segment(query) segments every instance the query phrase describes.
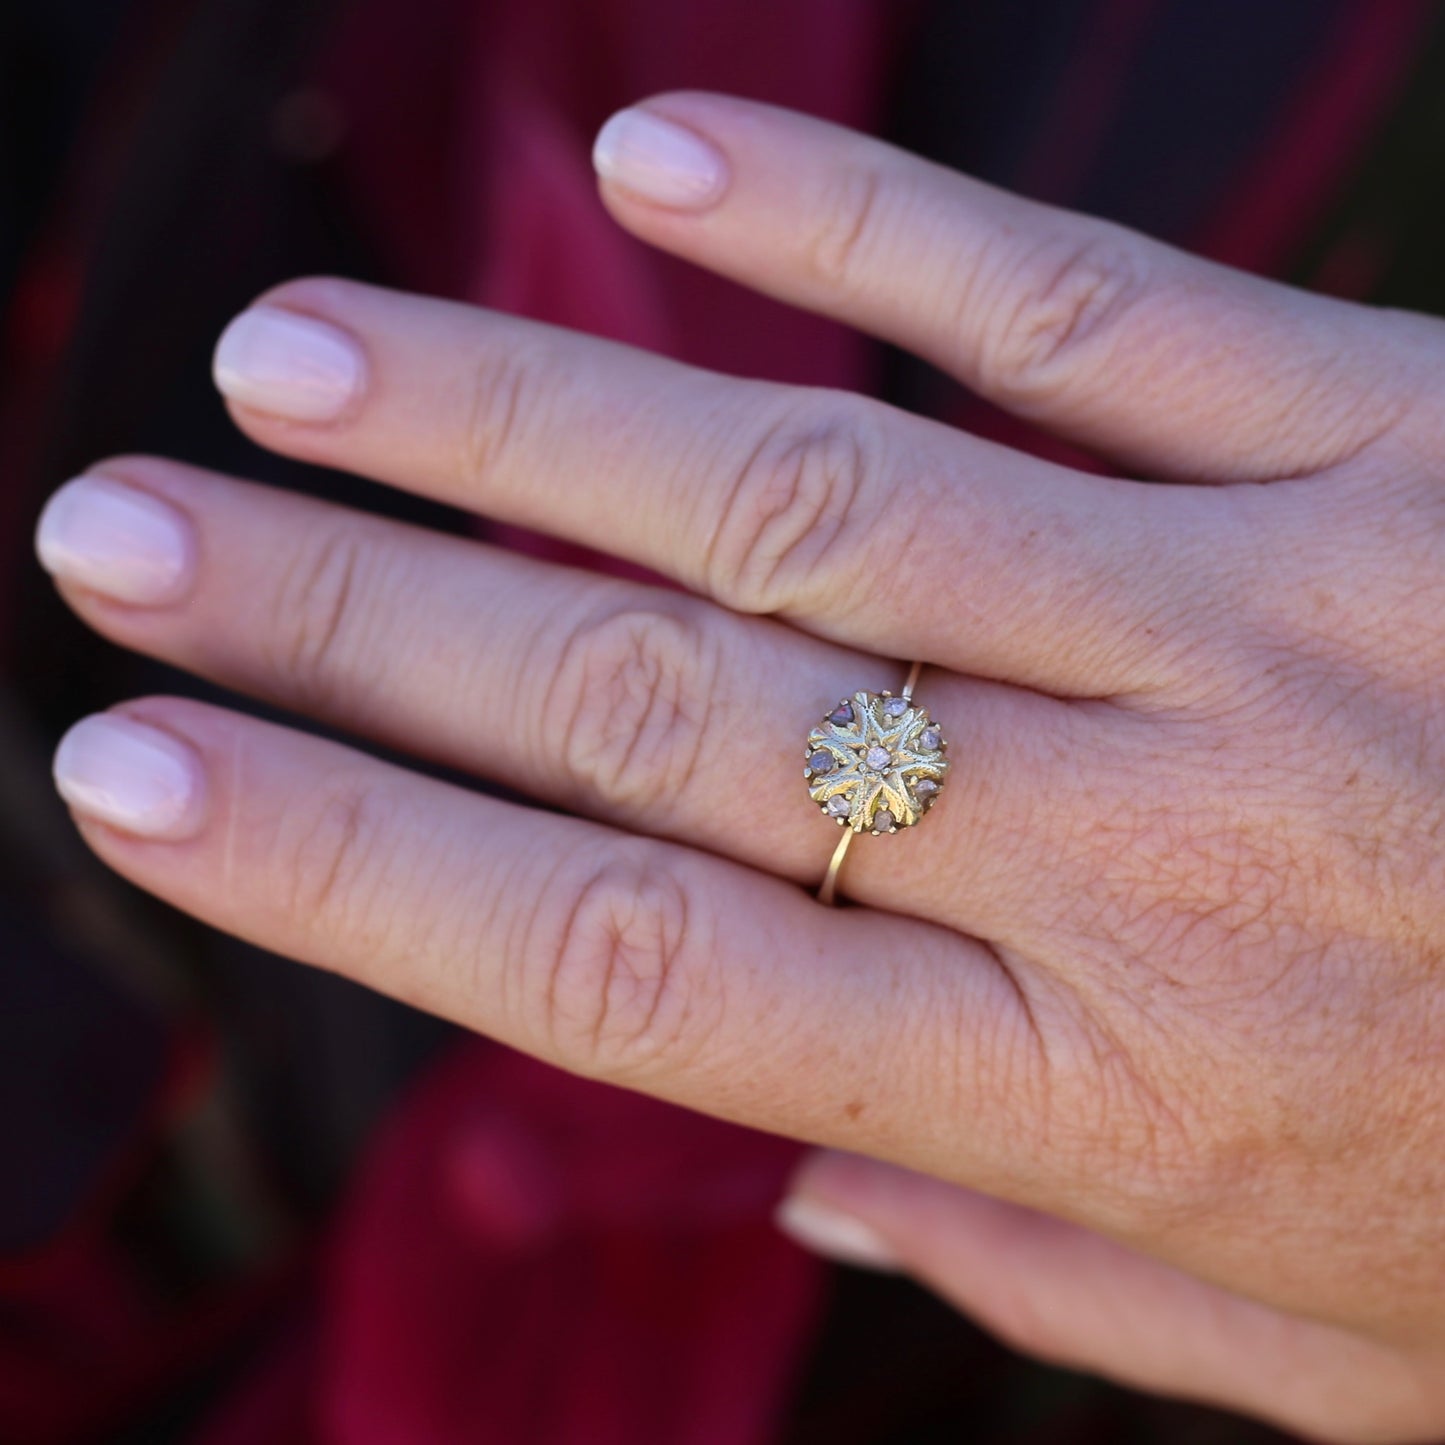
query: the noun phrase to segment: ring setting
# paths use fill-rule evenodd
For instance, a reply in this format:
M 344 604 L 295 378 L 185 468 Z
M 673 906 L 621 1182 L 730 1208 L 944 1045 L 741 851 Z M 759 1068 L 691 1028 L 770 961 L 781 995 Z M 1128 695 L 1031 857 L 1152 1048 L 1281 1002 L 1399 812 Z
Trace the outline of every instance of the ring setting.
M 915 825 L 937 804 L 950 766 L 943 731 L 911 697 L 921 664 L 915 664 L 901 693 L 859 691 L 841 700 L 809 733 L 805 749 L 804 779 L 810 796 L 824 814 L 845 830 L 819 894 L 820 901 L 832 903 L 838 873 L 852 837 L 864 832 L 881 837 Z

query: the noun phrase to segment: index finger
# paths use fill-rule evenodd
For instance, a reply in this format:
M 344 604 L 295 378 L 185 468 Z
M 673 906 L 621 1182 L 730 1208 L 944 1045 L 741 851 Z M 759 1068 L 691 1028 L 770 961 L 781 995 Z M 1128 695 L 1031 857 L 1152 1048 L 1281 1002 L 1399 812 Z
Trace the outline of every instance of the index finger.
M 1217 481 L 1253 481 L 1318 471 L 1348 460 L 1393 429 L 1413 407 L 1433 405 L 1444 334 L 1437 322 L 1310 294 L 1201 259 L 1115 224 L 1017 196 L 870 138 L 803 115 L 730 96 L 673 92 L 618 114 L 599 135 L 596 154 L 607 204 L 625 226 L 658 246 L 796 305 L 836 317 L 925 357 L 982 395 L 1056 432 L 1158 475 Z M 714 184 L 706 189 L 679 184 L 680 161 L 701 169 L 710 153 Z

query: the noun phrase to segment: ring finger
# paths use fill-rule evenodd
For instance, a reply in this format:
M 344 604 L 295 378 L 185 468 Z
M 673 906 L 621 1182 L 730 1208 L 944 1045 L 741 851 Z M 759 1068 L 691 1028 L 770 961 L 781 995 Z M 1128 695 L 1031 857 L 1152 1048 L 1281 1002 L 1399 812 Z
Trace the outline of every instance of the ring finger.
M 818 878 L 835 834 L 802 796 L 804 730 L 843 695 L 900 686 L 902 667 L 680 593 L 566 569 L 451 537 L 166 462 L 129 459 L 59 492 L 41 526 L 41 551 L 78 613 L 108 637 L 231 687 L 578 812 L 711 849 L 800 882 Z M 916 836 L 871 849 L 867 867 L 850 867 L 849 891 L 864 901 L 916 908 L 955 926 L 1000 938 L 1016 931 L 1022 891 L 1036 898 L 1040 870 L 1055 850 L 1024 821 L 1041 817 L 1036 800 L 1069 786 L 1061 759 L 1094 753 L 1115 709 L 1088 707 L 939 671 L 926 673 L 918 698 L 945 727 L 955 761 L 948 805 Z M 136 569 L 138 522 L 115 521 L 126 508 L 180 537 L 171 571 Z M 945 867 L 967 888 L 939 889 L 935 870 Z

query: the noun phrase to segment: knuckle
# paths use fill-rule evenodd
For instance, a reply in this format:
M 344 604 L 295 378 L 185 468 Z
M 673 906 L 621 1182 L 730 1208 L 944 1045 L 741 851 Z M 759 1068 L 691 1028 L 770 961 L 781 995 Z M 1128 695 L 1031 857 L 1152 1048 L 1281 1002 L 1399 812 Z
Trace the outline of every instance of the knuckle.
M 746 613 L 770 613 L 785 609 L 818 588 L 838 581 L 834 558 L 855 532 L 871 479 L 881 470 L 882 432 L 865 404 L 831 399 L 792 404 L 781 419 L 769 426 L 735 472 L 718 517 L 704 569 L 710 591 L 725 605 Z
M 469 486 L 481 491 L 499 468 L 537 412 L 544 407 L 553 360 L 534 342 L 512 341 L 480 349 L 466 378 L 457 472 Z
M 803 248 L 804 263 L 813 278 L 828 290 L 847 290 L 866 264 L 867 256 L 880 230 L 881 204 L 884 188 L 882 172 L 875 164 L 855 163 L 840 166 L 821 197 L 817 208 L 818 220 Z
M 267 661 L 288 700 L 307 710 L 325 711 L 334 694 L 356 622 L 357 601 L 369 590 L 358 583 L 367 562 L 367 545 L 357 527 L 344 523 L 331 527 L 299 546 L 292 556 L 272 597 L 270 626 L 265 630 Z
M 565 770 L 576 786 L 601 806 L 630 815 L 647 810 L 654 826 L 661 810 L 681 794 L 697 770 L 704 746 L 708 708 L 720 669 L 716 636 L 694 609 L 664 610 L 660 608 L 635 608 L 587 618 L 569 632 L 544 710 L 564 720 L 559 751 Z
M 710 952 L 698 943 L 699 912 L 683 880 L 662 861 L 653 845 L 612 846 L 607 857 L 580 883 L 550 952 L 542 993 L 544 1035 L 568 1065 L 598 1077 L 621 1079 L 669 1071 L 683 1062 L 709 1030 L 716 1003 L 701 965 Z
M 313 930 L 323 928 L 329 937 L 352 936 L 365 931 L 377 880 L 385 873 L 384 844 L 390 833 L 390 809 L 377 791 L 354 777 L 343 774 L 325 781 L 317 798 L 306 807 L 288 808 L 281 819 L 275 849 L 286 915 Z
M 1144 288 L 1140 253 L 1125 234 L 1104 228 L 1083 238 L 1058 238 L 1039 245 L 994 279 L 994 304 L 986 309 L 979 365 L 985 389 L 1020 402 L 1049 399 L 1072 385 L 1114 344 L 1126 315 L 1132 312 Z

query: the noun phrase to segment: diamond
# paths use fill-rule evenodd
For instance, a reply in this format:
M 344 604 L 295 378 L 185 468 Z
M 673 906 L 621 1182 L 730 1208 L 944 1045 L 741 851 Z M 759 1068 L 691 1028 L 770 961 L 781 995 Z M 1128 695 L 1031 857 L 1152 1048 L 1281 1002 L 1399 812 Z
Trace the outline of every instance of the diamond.
M 930 726 L 922 731 L 918 738 L 918 744 L 924 751 L 938 751 L 942 744 L 942 735 L 938 728 Z
M 875 829 L 880 832 L 891 832 L 894 827 L 894 819 L 892 814 L 889 810 L 883 809 L 875 813 L 873 823 Z
M 829 722 L 839 726 L 844 726 L 854 721 L 852 703 L 844 702 L 829 715 Z
M 823 774 L 831 771 L 835 760 L 830 752 L 821 749 L 812 753 L 808 760 L 808 768 L 815 774 Z
M 915 793 L 921 796 L 931 795 L 937 793 L 940 785 L 934 780 L 929 778 L 919 779 L 915 786 Z
M 901 717 L 907 709 L 907 701 L 901 697 L 890 697 L 884 702 L 882 711 L 886 716 L 894 718 Z
M 887 769 L 892 763 L 892 757 L 887 749 L 874 745 L 867 750 L 864 760 L 866 767 L 873 771 L 881 772 Z
M 830 815 L 836 817 L 844 816 L 849 813 L 851 806 L 849 799 L 844 794 L 838 794 L 829 799 L 825 811 Z

